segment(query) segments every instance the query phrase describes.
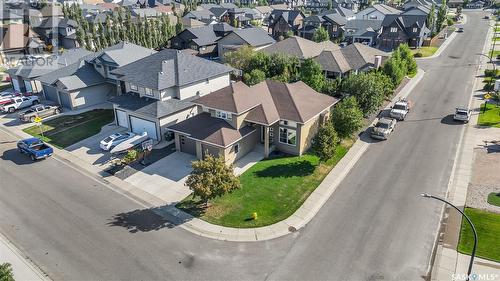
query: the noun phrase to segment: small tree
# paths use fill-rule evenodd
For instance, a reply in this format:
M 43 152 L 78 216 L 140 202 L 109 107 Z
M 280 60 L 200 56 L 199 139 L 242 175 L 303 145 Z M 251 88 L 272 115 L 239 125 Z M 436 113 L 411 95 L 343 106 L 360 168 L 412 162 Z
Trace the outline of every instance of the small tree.
M 253 69 L 250 73 L 246 73 L 243 75 L 243 79 L 246 84 L 250 86 L 257 84 L 265 80 L 266 78 L 266 74 L 262 71 L 258 69 Z
M 356 98 L 360 108 L 365 116 L 376 111 L 380 105 L 382 105 L 384 99 L 387 94 L 392 91 L 392 86 L 389 77 L 379 72 L 371 72 L 367 73 L 360 73 L 356 75 L 352 75 L 345 79 L 342 84 L 342 88 L 345 93 Z
M 364 121 L 363 117 L 363 113 L 360 109 L 355 97 L 351 96 L 351 97 L 346 98 L 336 105 L 335 106 L 332 112 L 332 124 L 341 139 L 347 138 L 351 136 L 363 126 Z
M 318 91 L 322 91 L 325 84 L 325 77 L 320 65 L 317 62 L 310 58 L 308 58 L 301 64 L 300 71 L 300 80 L 301 80 L 315 90 Z
M 223 57 L 224 57 L 224 62 L 237 69 L 243 70 L 247 70 L 248 68 L 249 63 L 254 53 L 253 48 L 250 46 L 243 46 L 237 50 L 229 52 L 226 52 Z
M 14 276 L 12 268 L 10 263 L 2 263 L 4 264 L 0 264 L 0 281 L 14 281 Z
M 436 19 L 435 10 L 435 4 L 432 4 L 429 14 L 427 18 L 426 23 L 427 26 L 430 30 L 432 35 L 434 32 L 434 28 Z
M 325 28 L 321 27 L 317 28 L 319 29 L 316 29 L 313 35 L 313 41 L 318 42 L 318 43 L 321 42 L 330 40 L 330 37 L 328 32 Z
M 415 59 L 408 45 L 406 44 L 400 44 L 398 48 L 402 60 L 404 60 L 406 65 L 406 74 L 412 76 L 416 74 L 417 72 L 417 64 Z
M 330 122 L 328 122 L 320 127 L 316 136 L 314 139 L 312 148 L 321 161 L 327 161 L 334 157 L 338 143 L 339 143 L 339 139 L 335 130 L 333 126 Z
M 436 25 L 436 32 L 442 31 L 441 30 L 446 19 L 447 11 L 447 4 L 446 0 L 443 0 L 437 14 Z
M 206 205 L 209 200 L 222 195 L 240 187 L 239 179 L 234 174 L 232 165 L 227 167 L 223 156 L 215 157 L 207 153 L 205 159 L 192 162 L 193 170 L 187 179 L 185 185 L 189 187 L 193 192 L 193 197 L 199 197 Z

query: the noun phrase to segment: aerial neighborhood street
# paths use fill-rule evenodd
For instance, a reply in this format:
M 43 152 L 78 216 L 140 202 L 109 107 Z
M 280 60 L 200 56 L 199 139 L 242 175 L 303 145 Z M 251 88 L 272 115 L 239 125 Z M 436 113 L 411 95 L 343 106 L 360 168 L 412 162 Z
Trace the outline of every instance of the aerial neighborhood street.
M 2 3 L 0 58 L 0 280 L 430 280 L 500 280 L 500 71 L 496 70 L 500 57 L 498 13 L 499 4 L 491 1 L 338 1 L 159 1 L 62 1 L 46 3 L 15 1 Z

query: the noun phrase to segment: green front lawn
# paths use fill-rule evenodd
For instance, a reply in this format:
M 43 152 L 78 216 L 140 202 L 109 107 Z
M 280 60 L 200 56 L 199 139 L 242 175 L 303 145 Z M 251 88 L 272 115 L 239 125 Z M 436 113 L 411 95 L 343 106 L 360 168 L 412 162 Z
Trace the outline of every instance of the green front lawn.
M 74 115 L 66 115 L 43 122 L 41 126 L 36 125 L 26 128 L 23 131 L 33 136 L 41 138 L 42 140 L 51 144 L 59 148 L 64 148 L 96 134 L 100 132 L 101 128 L 105 125 L 111 123 L 114 119 L 113 109 L 97 109 Z M 43 136 L 41 136 L 41 130 L 43 130 Z
M 500 207 L 500 192 L 493 192 L 488 195 L 487 202 L 492 205 L 494 205 Z
M 478 125 L 483 126 L 491 126 L 500 128 L 500 110 L 499 106 L 494 104 L 489 103 L 486 105 L 486 109 L 484 112 L 484 104 L 481 105 L 480 109 L 480 113 L 478 123 Z
M 476 255 L 483 258 L 500 262 L 500 249 L 499 245 L 500 229 L 500 214 L 498 214 L 471 208 L 465 208 L 465 212 L 469 217 L 474 225 L 478 234 L 478 241 Z M 471 254 L 474 242 L 472 230 L 465 219 L 462 222 L 459 243 L 457 249 L 460 253 Z
M 176 206 L 181 209 L 210 223 L 229 227 L 246 228 L 265 226 L 284 220 L 295 212 L 322 181 L 330 171 L 347 152 L 352 143 L 350 142 L 338 147 L 335 158 L 326 163 L 320 163 L 319 158 L 311 154 L 294 157 L 282 157 L 260 161 L 240 176 L 242 188 L 218 198 L 211 200 L 208 208 L 203 208 L 199 200 L 189 196 Z M 255 221 L 250 218 L 255 211 L 258 217 Z
M 438 49 L 438 47 L 430 46 L 426 46 L 418 49 L 413 49 L 412 51 L 415 57 L 415 55 L 415 54 L 420 53 L 421 55 L 421 57 L 428 57 L 433 55 Z M 418 56 L 418 55 L 416 56 L 417 58 Z

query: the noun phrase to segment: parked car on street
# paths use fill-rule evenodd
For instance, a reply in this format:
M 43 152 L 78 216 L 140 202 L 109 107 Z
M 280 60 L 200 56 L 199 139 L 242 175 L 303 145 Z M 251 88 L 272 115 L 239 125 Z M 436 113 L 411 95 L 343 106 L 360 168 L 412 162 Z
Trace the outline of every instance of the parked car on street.
M 370 136 L 375 139 L 384 140 L 386 140 L 388 137 L 393 131 L 397 122 L 397 120 L 392 118 L 387 118 L 383 117 L 378 120 L 376 124 L 372 129 L 371 135 Z
M 3 105 L 1 108 L 2 111 L 5 112 L 13 113 L 17 110 L 25 108 L 30 106 L 37 105 L 39 102 L 39 98 L 36 96 L 30 96 L 26 97 L 22 96 L 24 97 L 16 97 L 12 98 L 10 102 Z
M 36 117 L 45 118 L 50 116 L 57 115 L 61 112 L 61 108 L 59 106 L 43 105 L 39 104 L 39 105 L 32 106 L 30 109 L 22 113 L 18 113 L 20 114 L 18 116 L 21 121 L 28 122 L 34 122 Z
M 464 32 L 464 28 L 463 27 L 459 27 L 457 30 L 457 32 L 461 33 Z
M 43 141 L 38 138 L 30 138 L 18 141 L 17 146 L 19 153 L 26 154 L 34 161 L 52 156 L 53 152 L 53 148 L 44 143 Z
M 135 134 L 131 132 L 126 132 L 122 133 L 116 133 L 111 135 L 104 139 L 100 142 L 100 148 L 106 151 L 110 150 L 119 144 L 125 141 L 130 139 L 135 136 Z
M 471 115 L 471 110 L 465 107 L 457 107 L 454 115 L 453 118 L 455 121 L 459 121 L 467 123 L 470 119 Z
M 399 121 L 403 121 L 410 110 L 410 102 L 403 98 L 395 102 L 390 111 L 390 117 L 397 119 Z
M 16 93 L 12 92 L 1 92 L 0 95 L 0 105 L 6 104 L 11 102 L 12 98 L 16 96 Z

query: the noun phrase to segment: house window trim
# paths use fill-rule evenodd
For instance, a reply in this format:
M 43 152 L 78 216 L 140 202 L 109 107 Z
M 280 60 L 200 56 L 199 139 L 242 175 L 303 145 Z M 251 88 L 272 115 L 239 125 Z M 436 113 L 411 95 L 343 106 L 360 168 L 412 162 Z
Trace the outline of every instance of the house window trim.
M 234 153 L 237 154 L 240 152 L 240 145 L 241 144 L 237 143 L 233 146 L 234 148 Z
M 138 86 L 134 84 L 130 83 L 130 90 L 133 91 L 138 91 Z
M 278 139 L 279 143 L 284 144 L 291 146 L 297 146 L 297 130 L 280 126 L 279 129 L 279 135 Z M 289 143 L 290 139 L 289 140 L 290 132 L 291 131 L 294 133 L 295 141 L 292 145 L 292 143 Z M 286 142 L 283 142 L 282 139 L 282 132 L 286 132 Z
M 232 120 L 232 114 L 226 111 L 216 110 L 215 113 L 215 117 L 226 120 Z M 225 117 L 222 116 L 225 115 Z
M 152 89 L 148 88 L 144 88 L 144 96 L 149 97 L 154 97 L 154 94 Z
M 398 29 L 396 28 L 398 27 L 391 27 L 390 30 L 391 33 L 396 33 Z

